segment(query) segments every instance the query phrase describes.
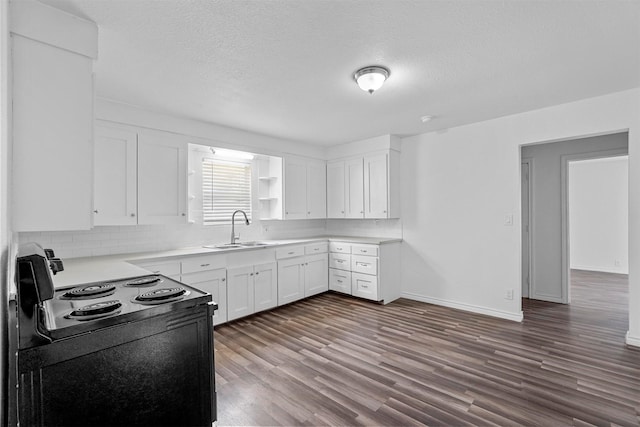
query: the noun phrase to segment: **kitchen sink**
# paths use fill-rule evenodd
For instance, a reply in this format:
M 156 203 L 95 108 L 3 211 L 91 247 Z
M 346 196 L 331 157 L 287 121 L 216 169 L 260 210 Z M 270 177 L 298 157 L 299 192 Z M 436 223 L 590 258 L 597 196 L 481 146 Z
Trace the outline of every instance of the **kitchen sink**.
M 270 245 L 270 243 L 255 241 L 251 241 L 253 242 L 245 242 L 237 243 L 242 247 L 251 247 L 266 246 Z
M 269 246 L 270 243 L 255 241 L 250 242 L 230 243 L 214 245 L 206 245 L 202 247 L 212 249 L 230 249 L 241 248 L 260 247 Z

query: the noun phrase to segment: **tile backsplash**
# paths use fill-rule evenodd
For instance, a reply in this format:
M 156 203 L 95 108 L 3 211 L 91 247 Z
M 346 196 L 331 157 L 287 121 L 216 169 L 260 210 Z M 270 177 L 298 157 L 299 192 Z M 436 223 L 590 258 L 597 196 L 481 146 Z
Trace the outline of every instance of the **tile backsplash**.
M 166 250 L 187 247 L 226 243 L 230 240 L 230 226 L 206 226 L 194 224 L 178 225 L 99 226 L 86 231 L 23 232 L 18 234 L 19 243 L 36 242 L 46 247 L 54 249 L 59 257 L 68 258 Z M 401 220 L 306 220 L 284 221 L 256 221 L 248 227 L 238 222 L 235 229 L 243 241 L 310 237 L 320 235 L 335 235 L 398 238 L 402 237 Z

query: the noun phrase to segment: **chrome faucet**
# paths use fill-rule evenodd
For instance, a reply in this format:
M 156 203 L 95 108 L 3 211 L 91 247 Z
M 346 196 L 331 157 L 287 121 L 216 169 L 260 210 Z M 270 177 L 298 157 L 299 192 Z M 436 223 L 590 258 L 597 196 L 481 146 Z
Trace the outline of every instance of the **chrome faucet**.
M 231 237 L 230 244 L 236 244 L 239 239 L 239 234 L 237 237 L 235 234 L 235 221 L 234 221 L 236 213 L 241 212 L 244 216 L 246 225 L 249 225 L 250 223 L 246 214 L 243 210 L 237 210 L 233 212 L 232 217 L 232 222 Z

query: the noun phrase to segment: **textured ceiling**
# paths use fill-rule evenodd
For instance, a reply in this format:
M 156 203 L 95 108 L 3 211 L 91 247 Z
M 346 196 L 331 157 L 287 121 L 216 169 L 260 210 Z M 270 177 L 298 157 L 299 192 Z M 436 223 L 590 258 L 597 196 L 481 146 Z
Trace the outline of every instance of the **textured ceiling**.
M 43 2 L 96 22 L 99 27 L 99 59 L 96 67 L 97 95 L 162 112 L 309 143 L 331 145 L 389 133 L 403 135 L 423 133 L 640 86 L 640 1 L 451 0 L 447 1 L 357 0 L 45 0 Z M 372 96 L 360 90 L 351 78 L 357 68 L 374 64 L 384 65 L 392 71 L 388 82 Z M 437 117 L 429 123 L 419 121 L 424 114 Z

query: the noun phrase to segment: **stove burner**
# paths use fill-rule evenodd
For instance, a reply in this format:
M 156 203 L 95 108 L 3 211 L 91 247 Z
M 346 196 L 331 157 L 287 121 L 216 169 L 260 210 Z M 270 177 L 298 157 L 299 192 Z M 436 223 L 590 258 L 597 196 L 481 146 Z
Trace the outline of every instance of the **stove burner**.
M 91 299 L 98 298 L 110 295 L 114 293 L 116 288 L 115 285 L 108 283 L 100 284 L 89 285 L 81 287 L 75 288 L 63 294 L 60 298 L 63 299 L 71 299 L 76 300 Z
M 121 311 L 122 303 L 117 300 L 110 300 L 89 305 L 76 309 L 64 317 L 71 319 L 82 320 L 91 320 L 117 314 Z
M 136 279 L 128 280 L 122 286 L 131 287 L 149 287 L 154 285 L 161 280 L 160 276 L 148 276 Z
M 163 288 L 144 293 L 133 299 L 132 302 L 141 304 L 152 305 L 161 304 L 180 300 L 190 293 L 185 288 L 179 287 L 174 287 L 172 288 Z

